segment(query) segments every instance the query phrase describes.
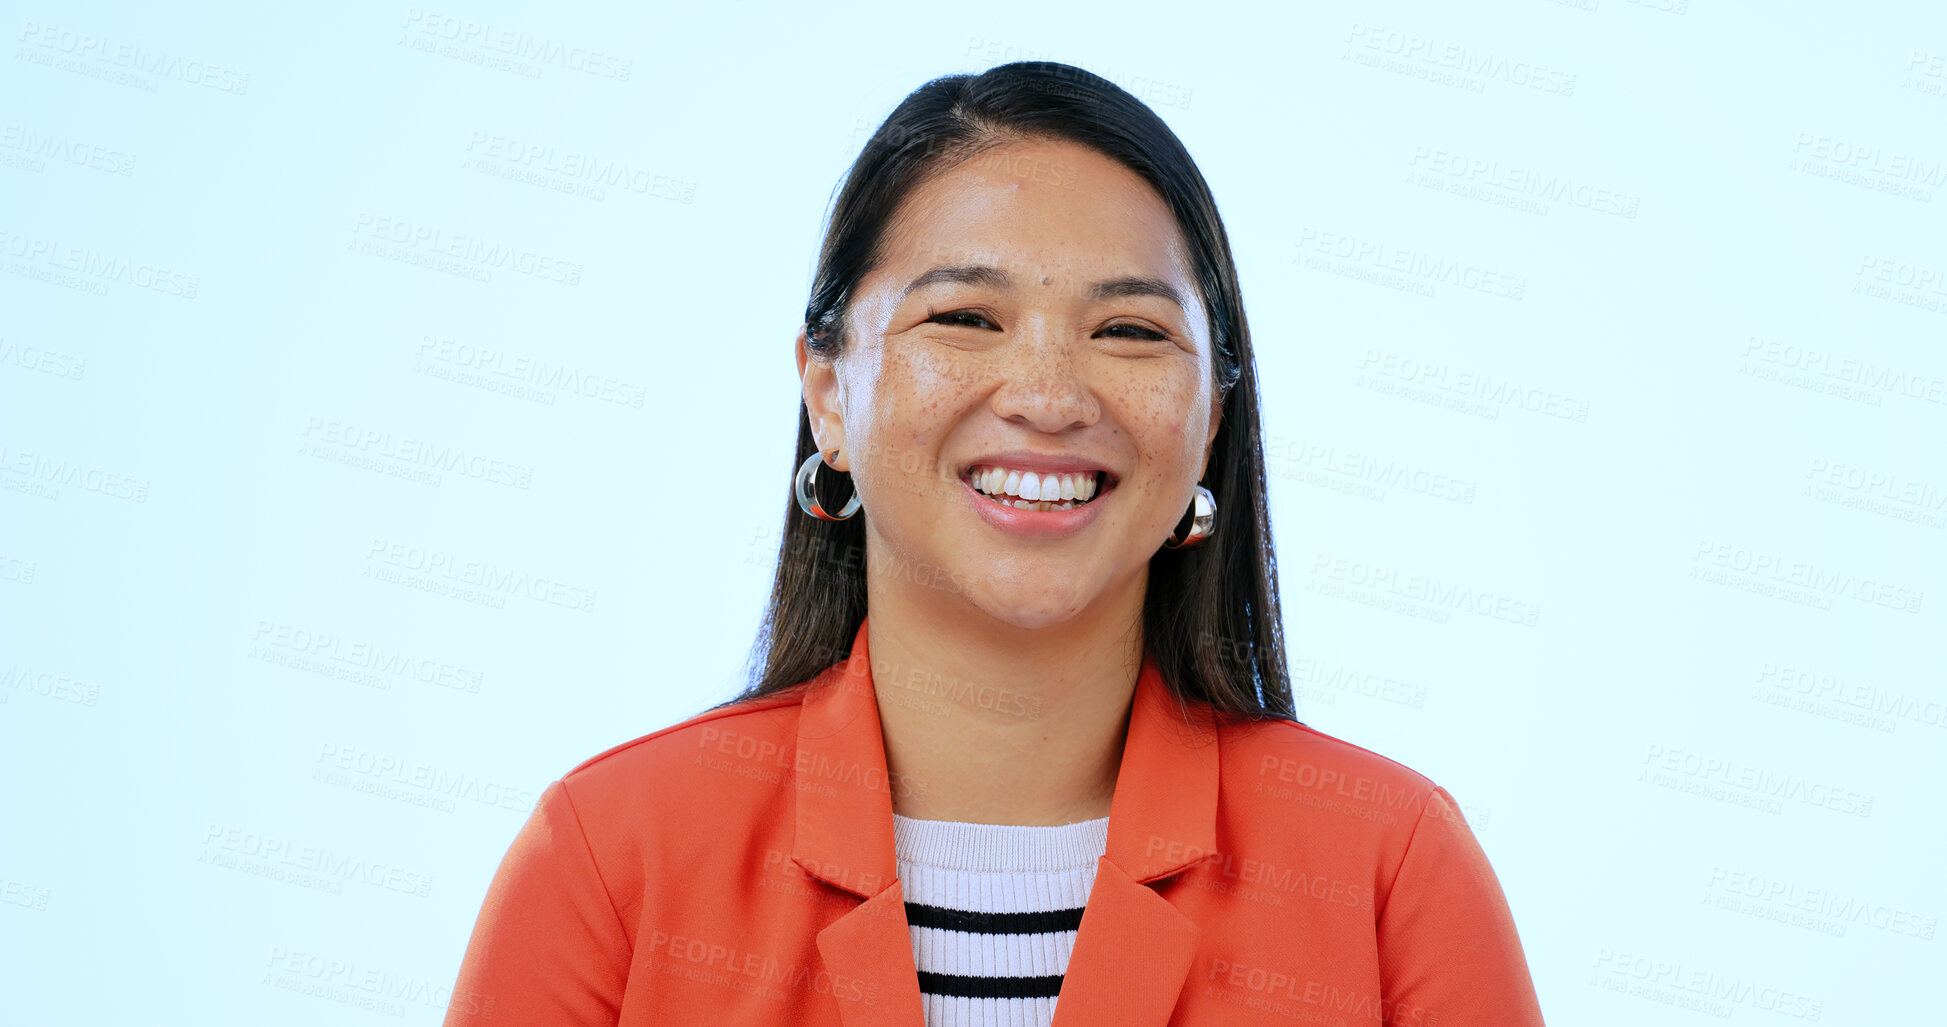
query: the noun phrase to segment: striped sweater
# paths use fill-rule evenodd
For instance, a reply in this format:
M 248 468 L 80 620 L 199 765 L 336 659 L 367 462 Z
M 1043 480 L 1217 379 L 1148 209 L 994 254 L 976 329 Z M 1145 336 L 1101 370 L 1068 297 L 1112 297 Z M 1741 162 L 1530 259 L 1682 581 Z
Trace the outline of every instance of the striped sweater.
M 894 814 L 895 851 L 928 1027 L 1048 1027 L 1107 834 L 1108 817 L 1057 826 L 1022 826 L 919 820 Z

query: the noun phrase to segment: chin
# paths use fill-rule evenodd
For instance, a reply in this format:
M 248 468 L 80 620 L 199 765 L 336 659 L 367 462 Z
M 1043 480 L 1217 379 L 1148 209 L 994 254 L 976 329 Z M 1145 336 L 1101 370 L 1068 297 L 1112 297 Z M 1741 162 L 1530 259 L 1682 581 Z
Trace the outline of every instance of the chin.
M 1084 598 L 1071 592 L 1023 593 L 989 581 L 988 586 L 980 595 L 978 604 L 991 618 L 1027 631 L 1056 626 L 1074 618 L 1087 604 Z

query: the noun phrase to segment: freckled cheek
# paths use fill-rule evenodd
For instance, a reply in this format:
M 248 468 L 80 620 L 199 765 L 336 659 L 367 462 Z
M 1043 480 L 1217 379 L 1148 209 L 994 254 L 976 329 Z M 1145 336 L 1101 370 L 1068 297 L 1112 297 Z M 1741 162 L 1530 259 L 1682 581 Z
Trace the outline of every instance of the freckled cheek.
M 914 350 L 887 361 L 883 371 L 907 389 L 917 392 L 935 394 L 966 390 L 981 376 L 981 369 L 977 361 L 937 350 Z
M 875 484 L 896 485 L 899 491 L 921 495 L 938 495 L 940 480 L 951 474 L 939 461 L 939 446 L 965 412 L 976 389 L 976 379 L 956 362 L 921 356 L 904 356 L 888 360 L 878 368 L 869 418 L 873 461 L 868 472 L 878 478 Z
M 1144 462 L 1161 470 L 1189 465 L 1194 460 L 1196 447 L 1192 443 L 1198 422 L 1193 384 L 1182 387 L 1148 382 L 1135 383 L 1117 390 L 1111 403 L 1119 423 L 1127 427 L 1132 442 Z
M 881 386 L 891 407 L 896 407 L 907 434 L 913 438 L 928 437 L 949 426 L 940 423 L 956 418 L 979 388 L 979 370 L 970 364 L 943 359 L 912 358 L 886 367 L 886 377 Z

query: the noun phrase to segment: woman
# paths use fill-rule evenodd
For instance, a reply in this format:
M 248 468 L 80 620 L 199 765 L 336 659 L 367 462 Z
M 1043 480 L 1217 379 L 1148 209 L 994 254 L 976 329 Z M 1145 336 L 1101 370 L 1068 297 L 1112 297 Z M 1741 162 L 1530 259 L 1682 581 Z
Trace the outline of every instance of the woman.
M 1449 794 L 1412 770 L 1297 723 L 1284 660 L 1249 336 L 1226 235 L 1207 186 L 1178 139 L 1144 104 L 1101 78 L 1064 64 L 1028 61 L 931 81 L 905 99 L 863 148 L 832 211 L 796 355 L 803 386 L 795 485 L 755 683 L 729 703 L 591 758 L 548 787 L 493 880 L 461 970 L 447 1024 L 1244 1024 L 1530 1025 L 1542 1022 L 1513 922 L 1495 876 Z

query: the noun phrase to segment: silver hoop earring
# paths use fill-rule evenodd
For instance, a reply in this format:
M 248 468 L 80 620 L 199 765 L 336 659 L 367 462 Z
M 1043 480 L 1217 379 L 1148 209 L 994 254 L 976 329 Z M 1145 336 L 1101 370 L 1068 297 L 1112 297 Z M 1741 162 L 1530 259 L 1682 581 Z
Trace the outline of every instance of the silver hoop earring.
M 1216 508 L 1214 497 L 1208 489 L 1198 484 L 1192 507 L 1194 515 L 1191 519 L 1191 530 L 1188 535 L 1179 537 L 1175 531 L 1162 543 L 1169 548 L 1184 548 L 1196 545 L 1209 537 L 1214 531 Z
M 817 468 L 823 464 L 822 453 L 814 451 L 801 463 L 794 477 L 795 494 L 798 504 L 807 514 L 828 521 L 840 521 L 851 517 L 860 507 L 860 499 L 855 486 L 853 496 L 837 515 L 827 513 L 816 499 L 814 489 Z

